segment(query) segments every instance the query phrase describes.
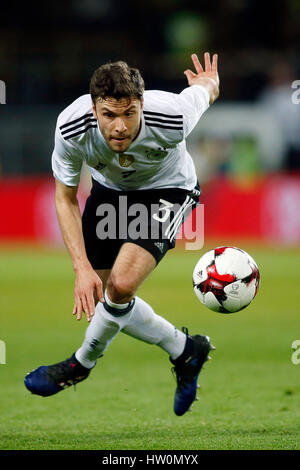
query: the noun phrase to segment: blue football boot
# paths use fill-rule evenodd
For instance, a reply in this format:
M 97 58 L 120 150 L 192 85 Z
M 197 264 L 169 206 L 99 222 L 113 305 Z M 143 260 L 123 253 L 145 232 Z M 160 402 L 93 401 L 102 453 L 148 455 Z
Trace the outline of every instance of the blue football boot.
M 76 384 L 81 381 L 87 378 L 90 372 L 90 370 L 81 365 L 77 360 L 74 353 L 71 357 L 59 363 L 47 366 L 41 366 L 26 375 L 24 382 L 28 390 L 33 393 L 44 397 L 53 395 L 64 389 Z
M 182 328 L 182 330 L 187 336 L 185 348 L 180 357 L 175 360 L 169 359 L 174 366 L 172 370 L 176 375 L 177 387 L 175 392 L 174 405 L 174 411 L 176 415 L 181 416 L 187 411 L 189 410 L 191 405 L 196 398 L 196 394 L 198 386 L 197 381 L 204 363 L 210 359 L 209 354 L 210 350 L 216 349 L 210 342 L 210 338 L 207 336 L 197 335 L 189 337 L 187 328 Z

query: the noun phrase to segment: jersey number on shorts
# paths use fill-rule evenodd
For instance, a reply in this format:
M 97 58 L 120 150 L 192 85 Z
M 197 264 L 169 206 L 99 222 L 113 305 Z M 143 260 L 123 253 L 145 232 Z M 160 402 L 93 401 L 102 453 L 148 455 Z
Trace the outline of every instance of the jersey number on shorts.
M 164 205 L 161 206 L 163 207 L 159 207 L 159 212 L 164 211 L 164 213 L 161 217 L 157 214 L 153 214 L 152 218 L 162 223 L 168 220 L 171 211 L 169 210 L 175 205 L 163 199 L 160 199 L 159 202 Z

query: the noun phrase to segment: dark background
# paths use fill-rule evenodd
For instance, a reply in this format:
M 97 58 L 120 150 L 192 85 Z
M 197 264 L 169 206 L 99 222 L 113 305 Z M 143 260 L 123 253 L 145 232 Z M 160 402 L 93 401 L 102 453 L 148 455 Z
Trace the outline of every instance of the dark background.
M 94 70 L 102 63 L 121 59 L 140 69 L 145 80 L 146 88 L 180 92 L 186 85 L 184 70 L 191 67 L 190 53 L 196 52 L 201 59 L 206 50 L 218 53 L 221 84 L 221 95 L 218 103 L 234 102 L 254 103 L 259 100 L 262 92 L 287 84 L 290 88 L 293 81 L 300 77 L 300 0 L 257 1 L 253 0 L 217 0 L 213 1 L 175 0 L 70 0 L 51 2 L 32 1 L 18 2 L 13 0 L 2 5 L 0 41 L 0 79 L 5 81 L 7 93 L 5 110 L 0 106 L 0 158 L 3 174 L 26 174 L 51 172 L 50 161 L 56 117 L 61 110 L 79 96 L 88 92 L 90 78 Z M 299 168 L 300 142 L 288 143 L 282 168 L 290 169 Z
M 1 69 L 1 79 L 7 83 L 7 102 L 13 104 L 67 104 L 79 95 L 87 91 L 90 77 L 95 68 L 107 61 L 122 59 L 142 70 L 147 88 L 156 88 L 179 92 L 186 83 L 183 70 L 190 66 L 190 54 L 195 51 L 201 56 L 204 51 L 219 52 L 223 100 L 253 100 L 267 84 L 275 65 L 288 63 L 293 75 L 299 76 L 300 60 L 300 2 L 296 0 L 263 1 L 247 0 L 218 0 L 212 1 L 174 0 L 148 0 L 144 1 L 130 0 L 67 0 L 60 2 L 6 2 L 5 14 L 2 18 L 0 53 Z

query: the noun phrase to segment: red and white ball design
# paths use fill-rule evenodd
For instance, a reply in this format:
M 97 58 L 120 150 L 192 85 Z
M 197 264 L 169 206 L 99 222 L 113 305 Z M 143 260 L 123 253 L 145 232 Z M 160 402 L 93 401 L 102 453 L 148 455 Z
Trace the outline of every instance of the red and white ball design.
M 214 311 L 222 313 L 233 313 L 241 310 L 250 304 L 256 295 L 259 287 L 260 277 L 258 266 L 250 255 L 239 248 L 222 246 L 209 251 L 200 258 L 195 267 L 193 274 L 193 282 L 194 290 L 199 300 L 208 308 Z

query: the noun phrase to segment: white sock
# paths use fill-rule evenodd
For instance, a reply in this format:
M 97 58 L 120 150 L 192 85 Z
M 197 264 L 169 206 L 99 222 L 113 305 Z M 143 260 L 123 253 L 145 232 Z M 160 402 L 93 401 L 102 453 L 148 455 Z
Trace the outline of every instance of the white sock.
M 132 310 L 125 314 L 118 316 L 112 314 L 108 312 L 102 303 L 98 302 L 95 309 L 95 313 L 86 331 L 84 341 L 81 347 L 76 351 L 75 356 L 78 361 L 86 368 L 91 368 L 95 366 L 97 360 L 103 353 L 118 333 L 128 322 L 132 314 Z M 106 293 L 105 292 L 106 308 L 110 307 L 117 312 L 128 308 L 129 304 L 115 304 L 111 302 Z
M 132 310 L 132 314 L 127 324 L 122 329 L 123 332 L 133 337 L 148 343 L 158 345 L 170 355 L 173 360 L 178 358 L 182 353 L 184 349 L 186 341 L 186 335 L 165 319 L 155 313 L 150 305 L 140 298 L 136 296 L 135 299 L 135 304 Z
M 156 314 L 153 310 L 150 305 L 137 296 L 132 303 L 120 304 L 116 304 L 112 303 L 105 292 L 106 308 L 103 304 L 99 302 L 95 309 L 95 313 L 86 331 L 84 341 L 82 345 L 76 352 L 75 357 L 84 367 L 91 368 L 95 366 L 97 360 L 104 352 L 115 337 L 121 330 L 128 335 L 150 344 L 156 344 L 168 353 L 172 359 L 178 358 L 182 353 L 184 349 L 186 341 L 186 335 L 162 317 Z M 131 309 L 128 313 L 118 316 L 118 311 L 126 310 Z M 116 314 L 108 313 L 107 308 L 111 308 Z

